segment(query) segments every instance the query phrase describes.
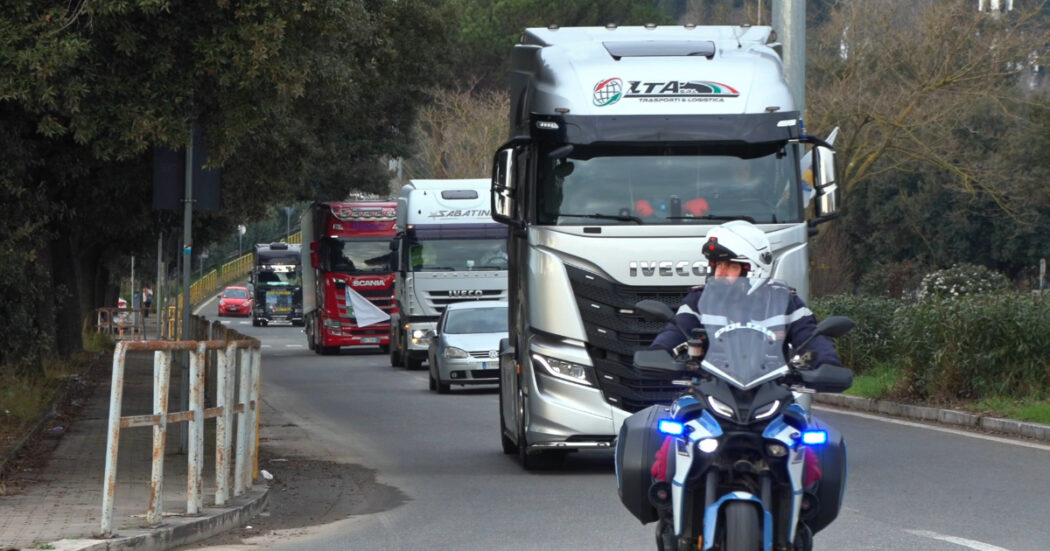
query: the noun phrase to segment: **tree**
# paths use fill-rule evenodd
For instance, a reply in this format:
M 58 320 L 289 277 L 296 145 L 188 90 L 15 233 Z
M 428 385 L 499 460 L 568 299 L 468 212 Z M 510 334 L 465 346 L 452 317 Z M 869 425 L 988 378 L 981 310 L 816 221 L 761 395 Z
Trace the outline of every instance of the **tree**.
M 821 135 L 837 125 L 842 131 L 837 143 L 840 182 L 847 204 L 842 221 L 835 225 L 850 234 L 849 257 L 861 274 L 906 261 L 934 269 L 965 261 L 975 261 L 1017 276 L 1032 259 L 1032 252 L 1050 243 L 1036 231 L 1050 208 L 1037 164 L 1020 162 L 1022 157 L 1045 160 L 1046 154 L 1022 143 L 1021 138 L 1041 134 L 1029 117 L 1047 105 L 1046 98 L 1020 86 L 1020 78 L 1045 50 L 1046 20 L 1039 9 L 1009 12 L 997 17 L 979 13 L 972 3 L 960 0 L 924 3 L 884 0 L 872 2 L 833 2 L 809 41 L 807 94 L 808 128 Z
M 446 7 L 419 0 L 388 2 L 362 0 L 287 2 L 222 0 L 191 6 L 165 0 L 130 0 L 123 2 L 41 2 L 37 0 L 9 0 L 0 16 L 0 72 L 0 112 L 5 124 L 0 136 L 1 194 L 20 205 L 5 222 L 4 252 L 26 271 L 0 277 L 0 287 L 27 289 L 40 299 L 40 336 L 52 338 L 59 354 L 79 350 L 81 322 L 92 307 L 107 305 L 123 258 L 151 255 L 158 231 L 177 229 L 179 217 L 152 211 L 151 153 L 154 146 L 182 147 L 197 124 L 209 139 L 210 164 L 223 170 L 224 199 L 228 209 L 195 218 L 194 237 L 199 245 L 229 234 L 236 223 L 266 214 L 268 204 L 341 196 L 352 190 L 384 187 L 380 158 L 409 151 L 411 122 L 437 77 L 430 69 L 447 41 Z

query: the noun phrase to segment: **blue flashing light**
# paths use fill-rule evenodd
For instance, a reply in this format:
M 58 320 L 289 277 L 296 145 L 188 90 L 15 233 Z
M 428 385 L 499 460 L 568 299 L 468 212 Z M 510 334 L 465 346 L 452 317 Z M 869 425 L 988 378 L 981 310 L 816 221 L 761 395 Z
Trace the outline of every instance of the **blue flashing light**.
M 802 436 L 802 442 L 807 445 L 824 445 L 827 441 L 827 432 L 822 430 L 815 430 L 813 431 L 805 431 Z
M 679 436 L 683 434 L 684 430 L 684 424 L 671 420 L 660 420 L 658 424 L 658 430 L 662 433 L 674 436 Z

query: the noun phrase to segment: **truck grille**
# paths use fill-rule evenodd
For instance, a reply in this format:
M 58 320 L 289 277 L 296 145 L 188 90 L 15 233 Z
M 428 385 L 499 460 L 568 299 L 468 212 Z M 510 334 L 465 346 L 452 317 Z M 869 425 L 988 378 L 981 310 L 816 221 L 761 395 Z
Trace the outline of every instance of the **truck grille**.
M 681 388 L 671 384 L 673 376 L 662 378 L 639 374 L 633 367 L 633 353 L 648 346 L 664 326 L 663 322 L 646 321 L 636 314 L 623 311 L 633 311 L 634 304 L 643 299 L 659 300 L 675 310 L 690 288 L 686 286 L 676 287 L 631 286 L 614 283 L 594 273 L 566 265 L 567 271 L 587 335 L 587 351 L 594 365 L 599 387 L 608 403 L 632 413 L 654 404 L 668 404 L 681 393 Z
M 481 295 L 459 296 L 455 296 L 451 295 L 450 291 L 431 291 L 428 293 L 430 302 L 433 309 L 440 315 L 449 304 L 460 302 L 488 300 L 506 300 L 506 289 L 487 289 L 481 291 Z

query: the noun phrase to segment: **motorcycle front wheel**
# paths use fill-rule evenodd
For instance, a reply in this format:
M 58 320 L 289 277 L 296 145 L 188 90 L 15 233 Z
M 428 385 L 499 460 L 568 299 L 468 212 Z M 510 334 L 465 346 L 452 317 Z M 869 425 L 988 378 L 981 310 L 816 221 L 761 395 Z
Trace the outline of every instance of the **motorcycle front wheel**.
M 753 503 L 742 501 L 731 501 L 725 505 L 724 516 L 724 530 L 723 534 L 724 541 L 721 547 L 725 551 L 758 551 L 762 549 L 762 529 L 757 508 Z

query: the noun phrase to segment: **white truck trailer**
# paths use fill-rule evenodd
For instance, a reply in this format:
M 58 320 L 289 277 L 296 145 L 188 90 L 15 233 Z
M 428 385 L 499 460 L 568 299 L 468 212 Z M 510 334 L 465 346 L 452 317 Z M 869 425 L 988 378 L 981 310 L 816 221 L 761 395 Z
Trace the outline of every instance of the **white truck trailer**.
M 401 189 L 397 202 L 397 235 L 391 243 L 397 310 L 390 322 L 390 359 L 392 365 L 420 369 L 427 355 L 428 341 L 424 336 L 434 325 L 445 307 L 450 303 L 473 300 L 507 300 L 507 228 L 491 219 L 489 196 L 490 179 L 435 179 L 430 180 L 412 180 Z
M 699 249 L 707 230 L 732 218 L 749 220 L 767 232 L 776 254 L 775 277 L 789 282 L 804 299 L 808 294 L 808 238 L 818 223 L 835 216 L 833 153 L 826 142 L 806 135 L 786 81 L 772 28 L 754 26 L 608 27 L 526 29 L 511 55 L 510 140 L 498 149 L 493 163 L 492 217 L 508 225 L 510 337 L 501 349 L 500 416 L 504 453 L 518 453 L 525 468 L 546 464 L 578 449 L 611 449 L 623 419 L 648 405 L 669 402 L 679 391 L 670 381 L 641 376 L 631 365 L 633 352 L 648 345 L 663 324 L 645 322 L 632 306 L 641 299 L 657 299 L 675 308 L 690 287 L 704 282 L 708 266 Z M 804 179 L 802 164 L 806 145 L 812 145 L 816 193 Z M 817 204 L 807 221 L 809 197 Z

